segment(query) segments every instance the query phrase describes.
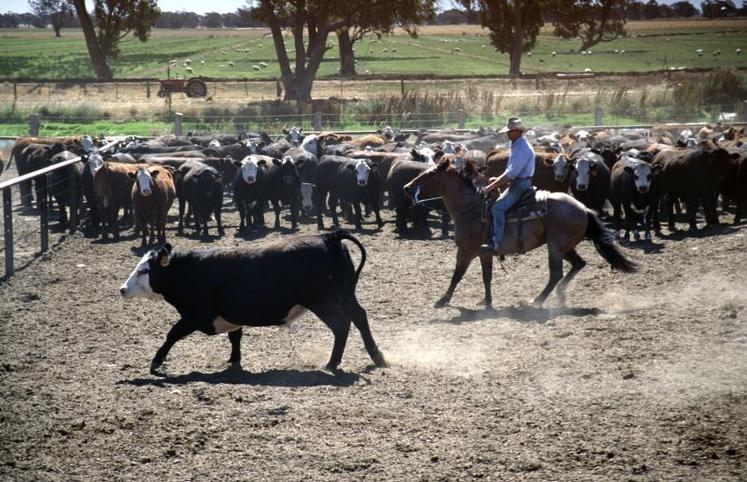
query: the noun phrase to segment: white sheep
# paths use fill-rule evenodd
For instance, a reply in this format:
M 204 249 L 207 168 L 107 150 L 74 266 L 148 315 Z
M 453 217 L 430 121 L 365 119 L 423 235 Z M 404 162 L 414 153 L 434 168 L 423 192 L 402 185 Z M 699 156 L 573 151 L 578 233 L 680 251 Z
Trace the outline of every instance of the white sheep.
M 719 50 L 717 50 L 712 53 L 714 54 L 712 55 L 717 56 L 721 54 L 721 51 Z
M 736 54 L 741 54 L 742 50 L 741 48 L 737 48 L 736 50 Z
M 462 51 L 462 49 L 458 47 L 454 47 L 456 48 L 452 48 L 452 53 L 461 53 Z
M 392 48 L 391 51 L 392 53 L 396 53 L 397 51 L 397 49 L 396 48 Z
M 554 57 L 558 54 L 557 53 L 556 51 L 552 51 L 551 54 L 552 57 Z
M 486 47 L 485 43 L 484 45 L 483 43 L 481 46 L 482 49 L 485 49 Z
M 388 49 L 387 48 L 383 48 L 382 51 L 382 53 L 387 53 L 388 51 Z
M 592 51 L 591 50 L 587 50 L 587 55 L 592 55 Z
M 702 56 L 703 54 L 703 49 L 696 49 L 696 53 L 698 56 Z
M 234 64 L 231 60 L 229 63 L 228 61 L 228 66 L 230 67 L 234 67 Z
M 201 63 L 201 65 L 205 65 L 205 61 L 203 60 L 199 63 Z
M 191 74 L 192 72 L 193 74 L 193 69 L 190 67 L 188 67 L 184 70 L 186 70 L 186 72 Z
M 528 52 L 527 55 L 527 56 L 532 57 L 533 53 L 532 52 Z
M 625 49 L 623 49 L 620 51 L 620 55 L 624 55 L 625 53 Z
M 225 65 L 224 64 L 220 64 L 219 67 L 220 68 L 225 68 Z
M 186 59 L 184 63 L 187 65 L 190 65 L 192 62 L 192 60 L 190 59 Z
M 263 68 L 268 68 L 268 64 L 264 62 L 259 62 L 258 65 Z
M 256 71 L 260 71 L 261 69 L 261 67 L 255 64 L 251 66 L 252 70 Z
M 587 73 L 593 73 L 592 69 L 587 67 L 587 68 L 584 69 L 584 72 Z

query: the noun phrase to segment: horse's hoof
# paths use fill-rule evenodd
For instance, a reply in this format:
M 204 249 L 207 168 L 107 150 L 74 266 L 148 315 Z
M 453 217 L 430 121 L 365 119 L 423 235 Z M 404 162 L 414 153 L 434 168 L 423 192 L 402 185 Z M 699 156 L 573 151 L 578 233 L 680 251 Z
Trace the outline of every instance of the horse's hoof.
M 373 359 L 375 366 L 381 368 L 386 367 L 388 366 L 385 360 L 383 353 L 379 351 Z
M 442 298 L 435 302 L 434 307 L 435 308 L 442 308 L 446 306 L 448 302 L 446 299 Z

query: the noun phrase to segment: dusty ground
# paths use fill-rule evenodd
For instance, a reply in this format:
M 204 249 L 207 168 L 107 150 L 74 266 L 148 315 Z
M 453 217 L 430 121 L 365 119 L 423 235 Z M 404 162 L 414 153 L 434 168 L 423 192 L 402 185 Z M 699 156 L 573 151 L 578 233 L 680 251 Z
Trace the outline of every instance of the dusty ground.
M 587 241 L 579 252 L 590 263 L 569 289 L 569 308 L 557 307 L 552 297 L 548 309 L 522 309 L 518 303 L 538 293 L 547 278 L 545 249 L 506 261 L 507 275 L 496 268 L 493 286 L 496 310 L 483 312 L 478 306 L 482 291 L 478 263 L 473 264 L 448 309 L 431 308 L 451 277 L 455 248 L 452 240 L 402 240 L 394 236 L 391 214 L 383 232 L 368 230 L 358 235 L 369 253 L 357 293 L 368 312 L 375 337 L 391 366 L 374 370 L 356 331 L 352 331 L 339 376 L 322 370 L 332 348 L 331 332 L 308 314 L 290 328 L 245 329 L 243 368 L 228 368 L 229 343 L 226 336 L 193 335 L 175 346 L 166 363 L 167 379 L 148 375 L 148 364 L 178 315 L 166 302 L 140 301 L 124 303 L 116 292 L 139 258 L 132 235 L 117 243 L 102 244 L 76 233 L 0 286 L 0 479 L 8 480 L 130 479 L 135 480 L 430 480 L 434 479 L 691 480 L 746 480 L 747 474 L 747 227 L 727 227 L 696 237 L 678 235 L 647 245 L 628 245 L 629 252 L 644 266 L 639 274 L 625 275 L 610 271 Z M 177 249 L 244 245 L 291 234 L 271 232 L 256 242 L 233 237 L 238 218 L 229 208 L 226 238 L 207 241 L 169 234 Z M 301 232 L 315 233 L 315 224 L 306 221 Z

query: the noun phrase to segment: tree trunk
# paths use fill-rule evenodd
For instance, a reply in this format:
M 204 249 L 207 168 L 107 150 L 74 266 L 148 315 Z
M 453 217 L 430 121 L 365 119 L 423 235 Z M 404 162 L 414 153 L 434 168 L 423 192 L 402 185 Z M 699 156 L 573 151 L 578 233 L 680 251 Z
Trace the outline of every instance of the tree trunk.
M 106 57 L 103 53 L 99 45 L 94 27 L 86 8 L 85 4 L 85 0 L 74 0 L 74 5 L 83 31 L 87 46 L 97 78 L 101 80 L 112 80 L 113 76 L 109 67 L 106 61 Z
M 516 76 L 520 75 L 521 73 L 520 67 L 523 47 L 524 33 L 523 25 L 521 21 L 521 12 L 517 10 L 515 17 L 516 18 L 515 31 L 510 53 L 510 64 L 509 75 Z
M 357 74 L 355 69 L 353 45 L 348 29 L 342 29 L 342 30 L 337 31 L 340 57 L 340 75 L 344 77 L 355 77 Z
M 55 13 L 50 16 L 50 18 L 51 24 L 56 37 L 61 37 L 60 33 L 62 21 L 62 17 L 60 13 Z

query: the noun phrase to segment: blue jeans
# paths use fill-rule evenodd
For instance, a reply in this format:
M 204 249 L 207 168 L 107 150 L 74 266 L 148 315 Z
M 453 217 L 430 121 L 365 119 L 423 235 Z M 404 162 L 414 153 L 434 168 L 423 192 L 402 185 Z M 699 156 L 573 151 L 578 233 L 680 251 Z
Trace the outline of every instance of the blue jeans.
M 491 209 L 493 224 L 493 245 L 497 250 L 500 246 L 503 238 L 506 212 L 517 203 L 526 191 L 530 189 L 532 185 L 530 177 L 522 179 L 516 179 L 511 182 L 507 190 L 503 192 L 496 202 L 493 205 Z

